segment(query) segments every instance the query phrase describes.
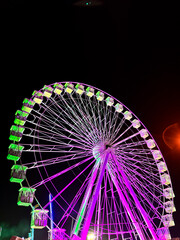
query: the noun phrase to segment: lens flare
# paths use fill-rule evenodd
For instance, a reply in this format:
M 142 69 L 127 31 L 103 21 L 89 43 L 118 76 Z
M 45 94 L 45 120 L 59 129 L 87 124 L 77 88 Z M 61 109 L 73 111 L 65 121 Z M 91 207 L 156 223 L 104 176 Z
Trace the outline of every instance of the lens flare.
M 167 127 L 164 131 L 162 136 L 165 143 L 170 149 L 175 150 L 180 150 L 180 123 L 177 122 L 177 123 L 172 124 Z

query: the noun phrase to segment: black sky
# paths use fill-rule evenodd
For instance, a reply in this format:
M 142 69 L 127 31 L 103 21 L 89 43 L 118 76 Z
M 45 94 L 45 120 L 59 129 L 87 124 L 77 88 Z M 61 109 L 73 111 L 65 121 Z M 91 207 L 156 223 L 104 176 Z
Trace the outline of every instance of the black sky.
M 1 152 L 1 192 L 0 223 L 9 221 L 12 225 L 24 218 L 29 219 L 29 209 L 20 208 L 16 206 L 18 186 L 8 182 L 11 164 L 6 160 L 8 145 L 9 129 L 13 123 L 15 111 L 20 108 L 25 97 L 30 97 L 33 91 L 53 82 L 69 80 L 82 82 L 93 85 L 109 93 L 121 101 L 138 116 L 152 134 L 160 147 L 165 158 L 170 172 L 176 197 L 175 202 L 177 211 L 174 215 L 176 226 L 171 229 L 172 236 L 180 236 L 180 152 L 174 152 L 167 148 L 163 142 L 162 137 L 163 130 L 169 125 L 180 121 L 180 66 L 179 29 L 180 19 L 178 11 L 178 6 L 171 2 L 158 4 L 151 1 L 140 2 L 105 0 L 103 5 L 95 7 L 72 7 L 73 1 L 40 1 L 11 0 L 2 2 L 1 17 L 2 26 L 1 31 L 1 122 L 2 131 Z

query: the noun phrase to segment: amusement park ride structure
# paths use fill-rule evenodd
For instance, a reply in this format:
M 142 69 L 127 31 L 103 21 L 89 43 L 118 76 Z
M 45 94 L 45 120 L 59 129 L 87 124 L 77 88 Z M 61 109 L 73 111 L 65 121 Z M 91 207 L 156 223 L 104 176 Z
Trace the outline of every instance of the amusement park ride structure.
M 33 229 L 41 229 L 45 227 L 49 229 L 48 240 L 116 240 L 138 240 L 157 239 L 166 240 L 171 239 L 169 228 L 175 224 L 172 215 L 175 210 L 173 199 L 174 195 L 170 176 L 164 159 L 154 139 L 140 120 L 123 104 L 118 100 L 105 92 L 89 85 L 75 82 L 58 82 L 44 87 L 38 91 L 34 91 L 30 99 L 24 98 L 22 109 L 16 111 L 14 123 L 10 130 L 10 135 L 9 139 L 14 142 L 10 143 L 7 159 L 13 162 L 10 181 L 20 184 L 19 194 L 17 204 L 21 206 L 32 206 L 31 223 L 31 239 L 33 240 Z M 35 201 L 39 205 L 38 209 L 32 205 Z M 54 217 L 52 213 L 52 202 L 54 210 Z

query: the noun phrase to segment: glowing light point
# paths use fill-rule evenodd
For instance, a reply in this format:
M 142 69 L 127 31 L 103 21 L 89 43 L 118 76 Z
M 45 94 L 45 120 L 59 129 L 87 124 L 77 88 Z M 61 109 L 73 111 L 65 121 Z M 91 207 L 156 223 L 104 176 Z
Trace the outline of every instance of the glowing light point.
M 99 91 L 96 93 L 96 96 L 98 101 L 102 101 L 104 98 L 104 93 Z
M 131 112 L 127 111 L 124 112 L 124 117 L 126 120 L 130 120 L 132 117 L 132 116 Z
M 115 105 L 116 112 L 118 112 L 119 113 L 123 111 L 123 105 L 118 103 Z
M 145 139 L 146 138 L 149 136 L 148 131 L 146 129 L 142 129 L 140 132 L 140 136 Z
M 87 238 L 87 240 L 95 240 L 95 234 L 93 233 L 88 233 Z
M 90 87 L 87 87 L 86 91 L 86 95 L 89 97 L 95 96 L 94 95 L 94 89 Z
M 107 106 L 112 106 L 114 103 L 114 99 L 110 97 L 108 97 L 107 96 L 106 101 Z
M 67 82 L 64 86 L 65 87 L 65 91 L 70 94 L 72 93 L 74 89 L 74 85 L 71 83 Z
M 132 126 L 137 129 L 138 128 L 141 126 L 140 121 L 136 119 L 135 118 L 132 122 Z

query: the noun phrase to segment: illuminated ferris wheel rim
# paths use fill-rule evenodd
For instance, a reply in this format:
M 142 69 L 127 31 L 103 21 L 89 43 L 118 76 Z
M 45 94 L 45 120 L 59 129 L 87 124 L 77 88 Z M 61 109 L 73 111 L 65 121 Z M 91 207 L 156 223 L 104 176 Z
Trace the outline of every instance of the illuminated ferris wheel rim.
M 40 107 L 44 97 L 49 101 L 52 94 L 62 96 L 57 92 L 62 90 L 64 95 L 66 94 L 66 98 L 70 98 L 74 101 L 78 100 L 83 94 L 88 96 L 88 99 L 95 98 L 94 104 L 96 104 L 96 107 L 104 103 L 102 109 L 106 107 L 106 110 L 114 107 L 114 113 L 122 114 L 124 118 L 124 122 L 127 121 L 131 124 L 131 128 L 136 130 L 133 137 L 136 137 L 140 135 L 143 140 L 146 144 L 149 150 L 145 151 L 153 157 L 156 167 L 160 158 L 162 164 L 165 162 L 163 157 L 156 143 L 151 135 L 141 121 L 137 117 L 134 113 L 133 113 L 123 104 L 115 98 L 103 91 L 90 85 L 77 82 L 60 82 L 58 83 L 52 84 L 45 86 L 41 89 L 34 92 L 32 97 L 29 101 L 33 103 L 36 102 Z M 121 155 L 123 159 L 122 150 L 126 148 L 128 144 L 126 144 L 130 138 L 126 138 L 121 140 L 118 136 L 113 142 L 107 140 L 107 138 L 100 138 L 93 147 L 91 146 L 91 151 L 93 156 L 99 169 L 101 165 L 96 161 L 99 157 L 101 160 L 101 162 L 108 161 L 108 157 L 110 162 L 118 166 L 119 164 L 114 153 L 119 151 L 120 157 Z M 162 185 L 162 189 L 166 189 L 168 184 L 168 189 L 172 189 L 172 185 L 167 167 L 166 167 L 165 171 L 163 170 L 159 173 L 159 177 L 163 175 L 161 181 L 165 181 L 160 185 Z M 132 188 L 128 178 L 124 175 L 123 168 L 121 169 L 119 166 L 119 171 L 123 175 L 129 191 L 132 193 L 134 192 Z M 118 194 L 121 195 L 121 198 L 124 199 L 124 203 L 126 211 L 131 211 L 129 207 L 126 199 L 128 194 L 125 199 L 123 195 L 119 190 Z M 144 211 L 141 205 L 143 202 L 140 203 L 134 193 L 133 199 L 139 206 L 142 211 Z M 108 163 L 108 167 L 107 171 L 110 175 L 114 176 L 116 172 L 110 172 L 113 171 Z M 154 230 L 151 223 L 148 218 L 145 217 L 147 213 L 144 213 L 144 216 L 149 223 L 149 227 L 152 227 L 152 231 Z M 40 152 L 47 151 L 49 150 L 44 148 L 37 150 Z M 141 239 L 144 239 L 143 234 L 140 230 L 137 234 L 141 235 Z M 82 112 L 79 106 L 76 106 L 76 111 Z M 50 109 L 54 103 L 54 99 L 48 107 Z M 133 218 L 133 214 L 129 212 L 131 221 Z M 119 146 L 125 144 L 122 149 L 119 149 Z M 28 169 L 31 169 L 37 165 L 33 165 Z M 109 235 L 113 235 L 112 231 L 109 231 Z M 75 141 L 79 140 L 76 134 Z M 45 206 L 46 208 L 49 204 L 49 201 Z M 41 116 L 38 122 L 41 123 Z M 43 161 L 42 166 L 46 166 Z M 22 165 L 26 168 L 26 163 Z M 42 183 L 46 185 L 46 180 Z M 136 231 L 139 226 L 135 226 Z M 45 114 L 47 110 L 45 108 L 44 112 Z M 168 198 L 170 199 L 174 198 L 172 196 Z M 87 124 L 88 128 L 92 127 Z M 85 93 L 84 87 L 86 87 L 86 91 Z M 92 119 L 86 120 L 90 122 Z M 131 148 L 133 146 L 133 142 L 130 147 Z M 155 146 L 156 150 L 152 150 Z M 78 163 L 75 164 L 79 167 Z M 164 168 L 160 165 L 161 169 Z M 59 85 L 62 88 L 58 88 Z M 76 97 L 73 97 L 76 93 Z M 108 206 L 106 210 L 109 210 Z M 87 236 L 87 230 L 85 234 Z M 37 129 L 38 124 L 35 128 Z M 27 152 L 30 150 L 32 149 L 28 149 Z M 74 84 L 76 86 L 74 89 Z M 39 92 L 41 94 L 38 96 Z M 145 139 L 151 137 L 147 140 Z M 31 111 L 28 113 L 31 114 Z M 38 184 L 35 185 L 38 187 Z M 173 195 L 172 192 L 170 195 Z M 139 131 L 138 129 L 142 129 Z M 87 159 L 91 159 L 90 157 Z M 54 198 L 52 201 L 56 199 Z M 74 235 L 78 235 L 77 233 Z M 96 169 L 92 170 L 95 171 Z M 116 104 L 113 103 L 116 102 Z M 87 118 L 87 116 L 84 117 Z M 79 142 L 82 143 L 82 141 Z M 103 172 L 102 175 L 103 178 Z

